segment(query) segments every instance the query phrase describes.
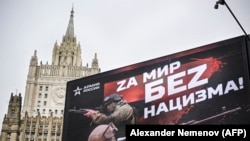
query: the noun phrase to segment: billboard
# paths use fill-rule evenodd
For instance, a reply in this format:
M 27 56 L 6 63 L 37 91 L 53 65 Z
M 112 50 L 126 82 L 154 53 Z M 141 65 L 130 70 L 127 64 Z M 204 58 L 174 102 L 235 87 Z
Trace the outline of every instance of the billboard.
M 105 97 L 115 93 L 122 95 L 125 100 L 137 110 L 139 117 L 138 124 L 175 125 L 208 124 L 250 124 L 250 109 L 249 100 L 250 96 L 249 92 L 249 73 L 248 46 L 244 36 L 237 37 L 218 42 L 177 53 L 145 61 L 109 71 L 71 81 L 67 83 L 63 130 L 63 141 L 67 141 L 71 140 L 78 141 L 87 141 L 90 134 L 98 125 L 92 122 L 91 118 L 85 117 L 82 113 L 72 112 L 68 110 L 94 109 L 102 104 Z

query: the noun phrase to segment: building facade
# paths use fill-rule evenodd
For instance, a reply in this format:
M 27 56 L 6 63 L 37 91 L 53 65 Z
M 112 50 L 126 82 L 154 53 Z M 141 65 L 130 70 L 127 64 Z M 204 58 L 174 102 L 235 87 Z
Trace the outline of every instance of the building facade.
M 71 80 L 99 73 L 100 69 L 98 63 L 97 55 L 96 52 L 90 66 L 82 66 L 81 47 L 76 38 L 74 32 L 74 10 L 72 8 L 66 34 L 62 38 L 62 42 L 59 44 L 55 42 L 52 54 L 52 64 L 38 62 L 37 52 L 36 49 L 30 61 L 26 84 L 24 102 L 22 105 L 22 99 L 21 94 L 17 95 L 12 94 L 9 103 L 8 111 L 4 118 L 1 132 L 0 141 L 54 141 L 60 141 L 62 133 L 63 121 L 64 105 L 66 93 L 66 83 Z

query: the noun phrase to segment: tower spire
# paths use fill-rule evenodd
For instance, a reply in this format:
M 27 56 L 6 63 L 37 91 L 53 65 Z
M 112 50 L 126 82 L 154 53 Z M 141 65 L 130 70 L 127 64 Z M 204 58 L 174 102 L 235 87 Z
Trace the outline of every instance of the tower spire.
M 71 15 L 70 13 L 70 18 L 67 29 L 66 34 L 65 36 L 72 37 L 74 37 L 74 24 L 73 20 L 74 14 L 74 8 L 72 5 Z

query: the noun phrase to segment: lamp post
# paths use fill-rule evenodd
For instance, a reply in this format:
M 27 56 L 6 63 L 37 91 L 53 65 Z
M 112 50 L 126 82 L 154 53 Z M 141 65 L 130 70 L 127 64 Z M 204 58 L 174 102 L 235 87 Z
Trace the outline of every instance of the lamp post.
M 232 15 L 240 27 L 244 33 L 247 39 L 250 41 L 250 39 L 246 32 L 236 17 L 228 5 L 225 0 L 218 0 L 215 5 L 214 8 L 217 9 L 219 8 L 219 3 L 221 5 L 225 5 Z

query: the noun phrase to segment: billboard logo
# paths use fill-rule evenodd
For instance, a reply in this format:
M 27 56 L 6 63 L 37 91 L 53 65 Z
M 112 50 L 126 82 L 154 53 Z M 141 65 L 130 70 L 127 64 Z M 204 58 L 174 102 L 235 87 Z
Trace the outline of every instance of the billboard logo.
M 77 87 L 74 91 L 73 89 L 74 93 L 74 96 L 81 95 L 81 91 L 84 93 L 92 91 L 99 89 L 100 89 L 100 82 L 95 83 L 84 86 L 82 87 L 84 88 L 79 88 L 79 86 L 77 86 Z
M 74 96 L 79 95 L 81 95 L 81 91 L 82 89 L 81 87 L 80 89 L 78 85 L 77 88 L 74 90 L 73 91 L 75 92 Z

